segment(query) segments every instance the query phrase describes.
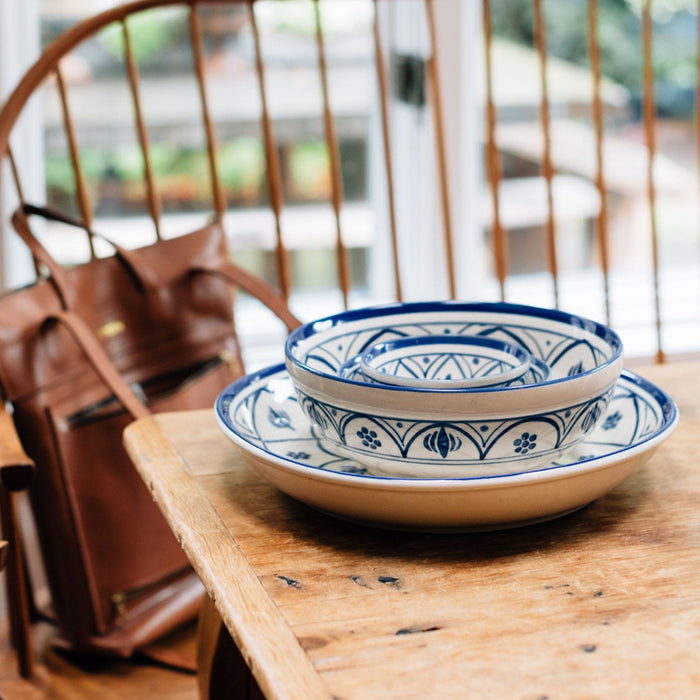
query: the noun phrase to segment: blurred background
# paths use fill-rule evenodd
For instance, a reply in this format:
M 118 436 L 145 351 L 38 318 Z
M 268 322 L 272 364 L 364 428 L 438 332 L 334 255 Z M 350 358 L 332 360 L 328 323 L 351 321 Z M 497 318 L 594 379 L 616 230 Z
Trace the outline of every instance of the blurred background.
M 303 319 L 342 309 L 336 285 L 329 159 L 324 143 L 312 2 L 305 0 L 255 2 L 284 184 L 284 237 L 291 254 L 294 285 L 292 305 Z M 700 232 L 696 98 L 698 74 L 698 5 L 690 0 L 652 0 L 653 60 L 657 120 L 654 168 L 659 245 L 661 310 L 667 353 L 696 349 L 700 332 Z M 611 292 L 610 321 L 622 335 L 629 356 L 655 353 L 651 226 L 647 192 L 647 153 L 642 110 L 642 0 L 599 0 L 598 26 L 604 119 Z M 561 282 L 559 304 L 565 310 L 606 321 L 596 223 L 602 201 L 595 183 L 595 138 L 586 0 L 544 1 L 554 206 Z M 555 301 L 544 252 L 548 203 L 542 160 L 541 89 L 532 0 L 493 0 L 488 4 L 492 28 L 491 67 L 498 153 L 501 168 L 500 221 L 506 232 L 509 266 L 505 299 L 551 307 Z M 393 294 L 382 263 L 388 255 L 386 221 L 377 190 L 378 106 L 373 68 L 373 0 L 322 0 L 321 5 L 331 76 L 331 93 L 342 161 L 344 242 L 348 248 L 353 287 L 352 306 L 383 301 Z M 201 6 L 210 105 L 219 144 L 219 168 L 228 204 L 227 229 L 236 261 L 275 282 L 274 225 L 269 213 L 254 48 L 246 9 Z M 482 3 L 444 0 L 435 4 L 442 33 L 439 48 L 461 298 L 496 300 L 500 293 L 492 256 L 493 214 L 485 164 L 485 89 Z M 75 51 L 62 66 L 79 128 L 81 157 L 91 191 L 97 228 L 134 246 L 153 240 L 143 192 L 142 167 L 124 70 L 121 33 L 107 30 Z M 148 114 L 153 164 L 162 196 L 164 229 L 173 236 L 202 224 L 211 198 L 184 10 L 139 17 L 130 25 Z M 421 233 L 438 226 L 430 163 L 431 127 L 425 104 L 425 28 L 421 1 L 379 2 L 380 10 L 392 14 L 387 42 L 390 58 L 397 172 L 406 183 L 399 204 L 399 227 L 409 242 L 407 298 L 445 298 L 445 281 L 431 266 L 440 246 Z M 58 97 L 47 91 L 24 143 L 17 145 L 30 167 L 45 169 L 47 204 L 75 208 L 75 190 Z M 32 0 L 23 11 L 3 6 L 6 33 L 12 12 L 19 13 L 26 42 L 11 36 L 0 61 L 17 66 L 85 16 L 116 3 L 91 0 Z M 43 232 L 48 245 L 66 265 L 86 259 L 86 241 L 57 225 Z M 22 252 L 5 243 L 5 283 L 13 282 L 29 270 Z M 241 319 L 266 347 L 271 337 L 242 299 Z M 251 353 L 260 364 L 271 358 L 257 351 Z M 6 69 L 3 95 L 11 88 Z

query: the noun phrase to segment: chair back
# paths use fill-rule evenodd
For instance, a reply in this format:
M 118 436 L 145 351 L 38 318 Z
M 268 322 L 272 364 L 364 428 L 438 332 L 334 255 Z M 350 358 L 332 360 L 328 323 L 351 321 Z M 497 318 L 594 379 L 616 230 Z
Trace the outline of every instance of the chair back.
M 79 219 L 87 230 L 115 225 L 117 212 L 160 237 L 185 230 L 195 211 L 224 219 L 234 254 L 296 306 L 303 320 L 327 310 L 323 293 L 306 306 L 302 302 L 305 285 L 326 283 L 340 308 L 428 293 L 444 297 L 468 296 L 557 307 L 607 322 L 622 334 L 631 355 L 646 354 L 661 362 L 667 354 L 697 347 L 691 340 L 700 330 L 695 279 L 700 263 L 691 243 L 697 236 L 697 177 L 692 166 L 692 135 L 683 158 L 668 156 L 669 123 L 657 105 L 660 70 L 654 59 L 656 28 L 650 0 L 641 3 L 637 21 L 639 77 L 627 85 L 609 80 L 609 39 L 600 26 L 623 22 L 598 0 L 568 9 L 582 36 L 578 68 L 558 59 L 571 28 L 561 13 L 536 0 L 507 5 L 491 0 L 468 4 L 450 0 L 375 0 L 278 2 L 265 0 L 141 0 L 121 5 L 82 22 L 56 38 L 10 96 L 0 118 L 0 152 L 8 157 L 20 201 L 28 190 L 24 163 L 13 155 L 11 131 L 39 88 L 53 119 L 45 148 L 54 155 L 47 162 L 49 201 Z M 475 77 L 460 80 L 477 121 L 477 142 L 483 134 L 484 177 L 469 205 L 480 209 L 478 215 L 460 216 L 464 198 L 452 176 L 464 168 L 459 102 L 455 47 L 446 36 L 465 16 L 473 31 Z M 405 118 L 426 122 L 430 144 L 417 143 L 395 128 Z M 353 5 L 358 32 L 337 32 L 336 8 Z M 427 188 L 436 211 L 419 221 L 410 205 L 424 195 Z M 359 207 L 353 176 L 364 172 L 366 207 Z M 516 25 L 531 47 L 516 46 L 503 38 Z M 101 151 L 128 142 L 119 157 L 102 158 Z M 368 73 L 357 71 L 354 55 L 371 60 Z M 283 31 L 286 20 L 302 28 L 295 36 Z M 362 291 L 368 276 L 380 290 Z M 101 247 L 88 235 L 89 256 Z M 424 288 L 415 283 L 422 275 L 432 280 Z M 692 217 L 680 223 L 675 207 Z M 163 75 L 168 65 L 177 65 L 177 74 Z M 311 174 L 297 175 L 312 160 Z M 184 95 L 180 103 L 171 104 L 172 94 Z M 274 16 L 284 6 L 290 14 Z

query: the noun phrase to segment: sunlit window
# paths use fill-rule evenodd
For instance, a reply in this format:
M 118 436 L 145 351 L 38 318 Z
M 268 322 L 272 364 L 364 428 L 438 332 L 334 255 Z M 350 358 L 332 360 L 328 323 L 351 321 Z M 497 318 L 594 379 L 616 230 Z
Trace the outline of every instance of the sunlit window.
M 648 138 L 643 118 L 641 1 L 599 0 L 596 4 L 604 138 L 609 304 L 606 309 L 599 224 L 602 200 L 595 178 L 595 131 L 587 1 L 543 2 L 552 188 L 551 202 L 546 188 L 542 121 L 541 62 L 532 0 L 493 0 L 488 4 L 492 28 L 490 65 L 496 116 L 495 138 L 502 175 L 498 212 L 505 234 L 507 258 L 506 300 L 561 308 L 609 322 L 619 330 L 631 355 L 655 352 L 654 288 L 657 283 L 667 351 L 695 349 L 700 332 L 700 263 L 696 105 L 697 63 L 697 4 L 689 1 L 652 2 L 655 110 L 654 217 L 649 214 Z M 281 175 L 283 240 L 290 252 L 295 306 L 306 317 L 340 309 L 334 248 L 335 224 L 331 206 L 329 153 L 325 145 L 313 2 L 260 0 L 254 4 Z M 226 206 L 226 228 L 236 260 L 276 285 L 275 232 L 260 121 L 261 93 L 255 69 L 256 49 L 247 6 L 201 5 L 199 9 L 208 100 L 217 143 L 217 164 Z M 376 212 L 377 109 L 371 0 L 321 0 L 322 15 L 331 76 L 331 96 L 341 158 L 343 240 L 348 249 L 354 306 L 385 297 L 387 272 L 375 263 L 386 251 L 386 222 Z M 149 150 L 165 236 L 182 234 L 202 224 L 212 209 L 212 190 L 185 8 L 145 13 L 129 22 L 148 130 Z M 83 44 L 62 63 L 96 226 L 129 246 L 153 240 L 143 173 L 144 168 L 125 69 L 123 37 L 117 25 Z M 43 105 L 47 203 L 76 212 L 76 194 L 60 99 L 47 91 Z M 477 259 L 466 268 L 476 297 L 492 300 L 501 296 L 493 256 L 494 210 L 485 166 L 472 194 L 480 204 L 476 226 L 454 232 L 458 241 L 473 240 Z M 396 22 L 387 46 L 393 78 L 410 76 L 411 85 L 391 95 L 419 129 L 425 124 L 421 50 L 406 44 L 406 23 Z M 116 3 L 69 0 L 41 0 L 41 33 L 44 44 L 86 16 Z M 484 60 L 462 99 L 477 107 L 481 136 L 486 141 Z M 68 264 L 86 258 L 84 237 L 63 232 L 55 253 Z M 551 213 L 554 222 L 559 283 L 555 298 L 547 246 L 547 225 Z M 660 276 L 652 277 L 652 221 L 656 224 Z M 460 123 L 447 136 L 449 158 L 460 157 L 454 147 Z M 415 248 L 414 270 L 420 273 L 425 249 Z M 390 7 L 421 6 L 416 0 L 396 0 Z M 413 148 L 411 140 L 399 138 L 394 150 Z M 443 74 L 456 67 L 443 55 Z M 431 294 L 445 293 L 438 278 Z M 483 58 L 482 46 L 477 41 L 472 49 Z M 473 24 L 480 25 L 479 11 L 473 11 Z

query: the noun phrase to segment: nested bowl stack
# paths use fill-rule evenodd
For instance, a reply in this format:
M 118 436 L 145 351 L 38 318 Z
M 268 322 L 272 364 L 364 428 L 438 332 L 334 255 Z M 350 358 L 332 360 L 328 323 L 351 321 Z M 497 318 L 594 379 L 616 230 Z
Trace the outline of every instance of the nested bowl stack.
M 363 373 L 377 383 L 404 386 L 415 388 L 464 389 L 491 386 L 504 386 L 516 381 L 526 374 L 532 362 L 532 356 L 519 345 L 489 338 L 469 335 L 430 335 L 404 338 L 375 344 L 360 356 L 360 363 Z
M 319 435 L 335 450 L 371 468 L 376 473 L 399 477 L 436 478 L 492 476 L 531 471 L 553 462 L 582 441 L 602 419 L 622 369 L 622 342 L 616 333 L 602 324 L 556 310 L 502 303 L 425 302 L 393 304 L 345 312 L 308 323 L 295 330 L 286 341 L 285 362 L 303 412 Z M 349 369 L 371 347 L 401 339 L 423 336 L 470 336 L 497 340 L 517 345 L 550 370 L 548 378 L 524 384 L 452 389 L 370 383 Z

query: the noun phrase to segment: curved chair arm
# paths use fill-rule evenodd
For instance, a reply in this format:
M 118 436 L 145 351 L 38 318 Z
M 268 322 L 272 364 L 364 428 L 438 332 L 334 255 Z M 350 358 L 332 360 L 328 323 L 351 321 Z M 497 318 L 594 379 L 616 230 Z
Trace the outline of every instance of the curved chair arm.
M 28 455 L 24 452 L 11 417 L 2 404 L 0 408 L 0 483 L 9 491 L 18 491 L 27 489 L 31 483 L 34 471 L 34 463 Z
M 31 676 L 34 664 L 31 643 L 30 620 L 30 604 L 31 596 L 24 570 L 25 563 L 20 534 L 20 530 L 13 492 L 26 489 L 30 486 L 34 472 L 34 463 L 26 454 L 22 447 L 11 417 L 6 410 L 4 404 L 0 404 L 0 517 L 1 535 L 9 540 L 0 542 L 0 570 L 6 567 L 5 573 L 9 606 L 10 635 L 12 644 L 16 651 L 20 676 L 27 678 Z
M 216 260 L 200 260 L 193 262 L 192 273 L 206 273 L 214 275 L 239 288 L 260 301 L 276 315 L 284 324 L 289 332 L 301 325 L 301 321 L 291 312 L 287 303 L 282 295 L 263 281 L 232 262 L 228 261 L 224 262 Z
M 26 454 L 22 447 L 11 417 L 7 412 L 4 405 L 0 403 L 0 520 L 2 536 L 9 540 L 0 542 L 0 570 L 6 566 L 5 573 L 9 606 L 10 634 L 12 644 L 16 651 L 20 676 L 24 678 L 30 677 L 33 671 L 33 651 L 31 647 L 30 616 L 30 593 L 24 570 L 25 564 L 13 492 L 27 489 L 31 483 L 34 472 L 34 463 Z

